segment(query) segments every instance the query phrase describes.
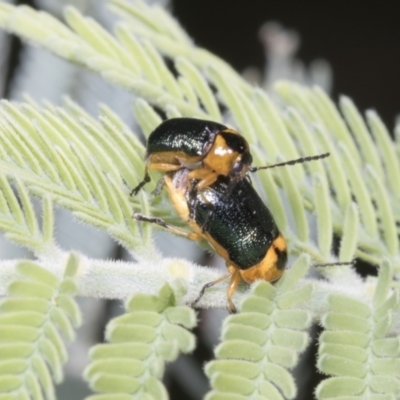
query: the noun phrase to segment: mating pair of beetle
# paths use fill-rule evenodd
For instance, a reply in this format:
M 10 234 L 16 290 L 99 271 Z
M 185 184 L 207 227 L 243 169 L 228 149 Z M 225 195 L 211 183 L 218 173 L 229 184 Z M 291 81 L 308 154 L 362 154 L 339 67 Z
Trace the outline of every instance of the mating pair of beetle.
M 150 179 L 148 169 L 167 172 L 161 183 L 167 187 L 172 203 L 178 214 L 193 231 L 187 232 L 169 225 L 160 219 L 134 215 L 137 220 L 156 223 L 176 234 L 194 240 L 206 239 L 219 255 L 225 259 L 228 273 L 215 281 L 206 284 L 192 304 L 198 303 L 206 289 L 230 277 L 227 296 L 230 312 L 237 311 L 231 299 L 241 280 L 250 283 L 260 279 L 272 282 L 280 278 L 285 268 L 287 260 L 287 248 L 285 239 L 279 231 L 271 213 L 251 185 L 248 173 L 263 169 L 315 160 L 327 157 L 329 153 L 299 159 L 263 167 L 251 167 L 252 159 L 247 141 L 237 132 L 216 122 L 185 118 L 175 118 L 162 122 L 148 137 L 145 173 L 144 179 L 131 193 L 136 194 Z

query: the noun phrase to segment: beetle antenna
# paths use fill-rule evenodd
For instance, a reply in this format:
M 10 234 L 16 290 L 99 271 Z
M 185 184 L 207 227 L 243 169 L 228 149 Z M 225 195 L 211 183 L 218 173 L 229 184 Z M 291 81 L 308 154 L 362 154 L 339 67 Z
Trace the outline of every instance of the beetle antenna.
M 356 261 L 354 258 L 352 261 L 344 262 L 336 262 L 328 263 L 314 264 L 311 266 L 316 267 L 325 267 L 341 265 L 354 265 Z
M 262 169 L 266 169 L 278 167 L 282 166 L 298 164 L 299 163 L 303 163 L 316 160 L 322 159 L 327 157 L 331 154 L 328 152 L 329 153 L 325 153 L 313 156 L 304 157 L 297 159 L 292 160 L 270 165 L 259 167 L 250 167 L 249 170 L 251 172 L 255 172 Z

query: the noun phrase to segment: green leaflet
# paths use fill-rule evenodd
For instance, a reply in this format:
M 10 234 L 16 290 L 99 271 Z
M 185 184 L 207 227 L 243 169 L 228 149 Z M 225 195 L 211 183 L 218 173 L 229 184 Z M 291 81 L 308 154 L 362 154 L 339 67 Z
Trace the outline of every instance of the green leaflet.
M 52 206 L 51 201 L 47 196 L 43 217 L 43 235 L 39 229 L 37 219 L 25 185 L 17 179 L 18 197 L 5 177 L 0 172 L 0 230 L 5 231 L 8 238 L 35 251 L 40 251 L 47 246 L 51 246 L 53 241 L 52 232 Z M 21 198 L 21 205 L 17 200 Z
M 166 361 L 174 361 L 181 352 L 186 353 L 193 350 L 195 343 L 194 335 L 186 329 L 195 327 L 196 319 L 194 310 L 187 307 L 176 305 L 183 293 L 179 284 L 172 287 L 166 283 L 160 290 L 158 296 L 140 294 L 134 295 L 126 301 L 126 314 L 111 320 L 106 329 L 106 336 L 109 343 L 95 346 L 91 350 L 90 354 L 91 362 L 85 371 L 85 377 L 94 391 L 117 396 L 123 393 L 138 396 L 146 396 L 150 399 L 158 400 L 167 398 L 167 394 L 161 381 Z M 87 400 L 99 400 L 108 398 L 100 394 L 91 396 Z
M 10 282 L 8 290 L 8 296 L 0 302 L 0 398 L 6 396 L 6 392 L 10 395 L 17 395 L 34 398 L 55 399 L 55 394 L 53 381 L 58 384 L 63 378 L 62 366 L 67 360 L 67 353 L 60 332 L 69 341 L 73 340 L 75 336 L 72 323 L 77 327 L 81 322 L 80 311 L 72 297 L 76 293 L 72 292 L 68 295 L 68 301 L 66 295 L 62 295 L 65 300 L 61 303 L 68 304 L 67 313 L 62 306 L 58 306 L 59 290 L 64 281 L 34 262 L 30 261 L 21 261 L 16 267 L 20 279 L 16 279 Z M 79 260 L 72 254 L 67 261 L 64 278 L 73 280 Z

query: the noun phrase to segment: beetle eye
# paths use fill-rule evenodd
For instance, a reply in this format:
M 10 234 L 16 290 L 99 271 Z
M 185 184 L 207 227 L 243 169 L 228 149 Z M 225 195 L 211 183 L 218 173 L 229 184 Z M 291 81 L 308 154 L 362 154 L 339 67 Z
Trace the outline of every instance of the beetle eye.
M 235 162 L 231 170 L 231 171 L 230 175 L 234 176 L 238 176 L 242 177 L 243 176 L 247 173 L 249 166 L 252 162 L 252 157 L 250 153 L 246 152 Z
M 231 174 L 234 175 L 239 175 L 241 172 L 243 168 L 243 164 L 241 160 L 237 161 L 236 161 L 231 170 Z
M 250 152 L 246 152 L 242 155 L 241 159 L 241 163 L 244 165 L 249 165 L 251 164 L 253 160 L 252 159 L 252 154 L 251 156 Z

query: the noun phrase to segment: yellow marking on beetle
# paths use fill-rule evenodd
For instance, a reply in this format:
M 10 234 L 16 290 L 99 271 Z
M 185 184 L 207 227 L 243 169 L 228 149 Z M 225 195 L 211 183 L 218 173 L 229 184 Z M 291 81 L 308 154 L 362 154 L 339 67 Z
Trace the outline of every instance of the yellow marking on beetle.
M 214 183 L 217 179 L 218 178 L 218 174 L 214 171 L 207 169 L 203 168 L 201 169 L 197 169 L 192 171 L 188 174 L 189 178 L 189 183 L 188 187 L 190 192 L 192 186 L 190 182 L 192 180 L 198 180 L 197 184 L 196 185 L 196 189 L 200 191 L 201 190 L 208 187 Z
M 147 162 L 149 169 L 151 164 L 162 164 L 181 165 L 182 168 L 186 165 L 197 164 L 201 165 L 201 161 L 203 157 L 202 155 L 198 156 L 188 156 L 185 152 L 181 151 L 170 151 L 168 152 L 156 152 L 149 155 L 146 161 Z
M 287 244 L 285 238 L 281 235 L 283 234 L 279 234 L 274 240 L 272 244 L 272 246 L 276 248 L 280 251 L 283 252 L 287 250 Z
M 165 172 L 169 172 L 176 171 L 182 168 L 183 167 L 179 164 L 159 163 L 152 163 L 146 165 L 146 172 L 148 169 L 153 170 Z
M 278 280 L 282 275 L 284 271 L 278 268 L 279 253 L 282 253 L 286 251 L 286 242 L 283 236 L 280 234 L 272 243 L 261 262 L 260 262 L 252 267 L 244 270 L 240 270 L 240 274 L 243 280 L 248 283 L 251 283 L 257 280 L 264 280 L 270 282 Z
M 179 188 L 176 188 L 173 183 L 171 177 L 165 175 L 164 179 L 166 188 L 169 194 L 171 202 L 178 215 L 183 221 L 188 221 L 190 213 L 188 204 L 186 199 L 185 190 L 185 185 Z
M 203 160 L 203 166 L 217 172 L 220 175 L 228 175 L 236 161 L 241 158 L 238 152 L 232 150 L 227 144 L 225 140 L 221 135 L 217 135 L 213 144 L 210 150 Z

